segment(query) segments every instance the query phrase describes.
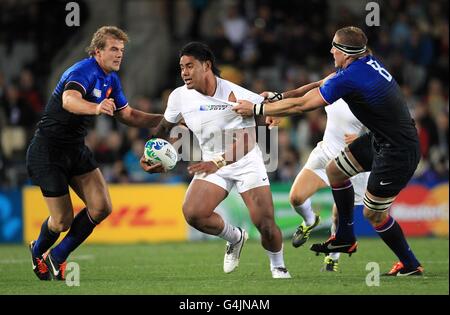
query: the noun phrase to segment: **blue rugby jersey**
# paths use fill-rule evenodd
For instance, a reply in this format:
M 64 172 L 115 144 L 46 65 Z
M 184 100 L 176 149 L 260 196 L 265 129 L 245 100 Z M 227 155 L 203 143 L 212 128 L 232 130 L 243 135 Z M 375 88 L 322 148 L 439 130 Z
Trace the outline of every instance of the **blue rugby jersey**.
M 93 122 L 96 116 L 92 115 L 77 115 L 69 112 L 62 107 L 62 95 L 65 89 L 76 89 L 82 93 L 83 99 L 98 104 L 106 98 L 113 98 L 116 106 L 116 112 L 126 107 L 128 103 L 126 98 L 123 93 L 119 77 L 116 72 L 106 74 L 98 64 L 95 58 L 91 57 L 82 60 L 76 63 L 65 71 L 52 94 L 46 106 L 42 117 L 38 124 L 38 134 L 50 139 L 54 142 L 63 144 L 68 143 L 82 143 L 87 133 L 87 129 Z
M 395 147 L 409 146 L 418 144 L 418 138 L 414 121 L 411 117 L 405 100 L 399 86 L 393 77 L 375 57 L 369 55 L 358 59 L 351 63 L 347 68 L 338 70 L 335 76 L 325 82 L 325 84 L 319 88 L 320 93 L 325 101 L 330 104 L 341 98 L 348 104 L 350 109 L 353 113 L 373 134 L 377 143 L 388 143 Z

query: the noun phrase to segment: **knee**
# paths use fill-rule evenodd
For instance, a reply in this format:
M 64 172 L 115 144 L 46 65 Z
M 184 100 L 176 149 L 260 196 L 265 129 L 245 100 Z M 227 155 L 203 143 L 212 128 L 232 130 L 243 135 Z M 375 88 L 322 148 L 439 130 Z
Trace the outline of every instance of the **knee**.
M 290 199 L 290 203 L 293 207 L 297 207 L 301 205 L 305 202 L 307 198 L 300 193 L 292 191 L 291 192 L 289 197 Z
M 267 240 L 271 240 L 274 238 L 277 231 L 277 227 L 274 221 L 273 220 L 265 219 L 260 222 L 256 224 L 255 224 L 262 237 L 263 238 Z
M 103 201 L 97 205 L 92 207 L 89 207 L 89 213 L 92 218 L 93 219 L 99 223 L 109 216 L 112 212 L 112 205 L 110 201 L 106 200 Z
M 378 225 L 385 220 L 388 215 L 387 211 L 379 212 L 371 210 L 365 207 L 363 211 L 364 217 L 374 226 Z
M 333 160 L 331 160 L 327 165 L 325 169 L 326 170 L 326 174 L 329 180 L 330 184 L 332 184 L 336 182 L 337 178 L 337 169 Z
M 52 231 L 56 233 L 60 233 L 65 232 L 69 230 L 73 221 L 73 217 L 69 216 L 65 217 L 57 218 L 52 217 L 51 221 L 50 222 L 49 227 Z
M 186 215 L 185 213 L 185 219 L 187 223 L 191 226 L 195 228 L 200 227 L 200 218 L 194 215 Z
M 183 214 L 187 223 L 191 226 L 194 227 L 196 227 L 200 225 L 201 218 L 196 214 L 194 210 L 190 205 L 186 204 L 185 203 L 182 207 Z

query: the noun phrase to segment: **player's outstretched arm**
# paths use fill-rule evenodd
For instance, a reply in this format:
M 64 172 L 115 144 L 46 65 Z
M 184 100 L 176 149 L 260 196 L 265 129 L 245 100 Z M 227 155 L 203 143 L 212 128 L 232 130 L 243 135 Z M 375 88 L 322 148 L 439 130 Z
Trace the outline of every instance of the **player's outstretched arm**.
M 290 98 L 302 97 L 303 96 L 308 92 L 311 90 L 320 86 L 322 81 L 316 81 L 318 82 L 313 82 L 302 86 L 296 89 L 288 91 L 282 93 L 283 99 Z
M 127 105 L 125 108 L 119 111 L 115 112 L 115 115 L 119 121 L 125 124 L 133 127 L 146 128 L 152 128 L 158 126 L 164 115 L 158 114 L 152 114 L 137 110 Z
M 62 105 L 64 109 L 74 114 L 79 115 L 93 115 L 106 114 L 110 116 L 114 116 L 115 105 L 113 99 L 105 99 L 99 104 L 93 103 L 85 100 L 80 92 L 76 90 L 67 90 L 63 92 L 62 99 Z
M 318 86 L 308 92 L 302 97 L 292 98 L 273 103 L 266 104 L 266 106 L 264 106 L 262 114 L 276 117 L 280 117 L 292 115 L 296 115 L 322 107 L 328 105 L 325 101 L 320 94 Z M 286 102 L 286 104 L 278 104 L 283 102 Z
M 301 97 L 305 95 L 306 93 L 315 88 L 319 87 L 327 80 L 335 75 L 335 71 L 323 79 L 319 81 L 310 83 L 302 86 L 296 89 L 283 92 L 284 93 L 270 92 L 266 91 L 260 94 L 262 96 L 268 101 L 271 102 L 275 102 L 283 99 L 290 98 Z
M 328 105 L 321 96 L 318 88 L 314 88 L 302 97 L 285 99 L 272 103 L 251 104 L 251 102 L 244 100 L 239 100 L 237 105 L 233 107 L 233 110 L 240 115 L 244 116 L 261 115 L 280 117 L 300 114 L 304 112 L 313 110 L 320 107 Z

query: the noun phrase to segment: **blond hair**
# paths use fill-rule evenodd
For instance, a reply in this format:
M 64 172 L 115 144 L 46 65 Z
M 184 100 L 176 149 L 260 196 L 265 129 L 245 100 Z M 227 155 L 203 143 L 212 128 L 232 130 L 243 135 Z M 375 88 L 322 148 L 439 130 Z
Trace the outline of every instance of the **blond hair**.
M 340 29 L 336 31 L 336 35 L 339 39 L 340 44 L 343 44 L 347 46 L 354 47 L 366 47 L 365 51 L 360 54 L 355 55 L 351 57 L 357 58 L 368 54 L 372 56 L 372 51 L 367 45 L 368 39 L 364 31 L 357 27 L 353 26 L 348 26 Z
M 340 43 L 345 45 L 357 47 L 366 46 L 368 41 L 368 40 L 365 34 L 360 28 L 353 26 L 349 26 L 340 29 L 336 31 L 336 36 L 338 36 L 340 40 Z
M 94 56 L 96 49 L 102 49 L 105 47 L 107 38 L 111 37 L 115 39 L 122 40 L 125 44 L 129 41 L 128 36 L 124 31 L 119 28 L 115 26 L 102 26 L 94 33 L 90 45 L 86 48 L 86 52 L 91 56 Z

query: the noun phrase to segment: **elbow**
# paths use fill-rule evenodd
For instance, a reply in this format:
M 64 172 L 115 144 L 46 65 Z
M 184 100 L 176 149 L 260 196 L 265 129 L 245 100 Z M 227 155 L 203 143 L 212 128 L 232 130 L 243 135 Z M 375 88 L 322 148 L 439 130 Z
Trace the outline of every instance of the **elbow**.
M 154 128 L 158 126 L 162 120 L 164 116 L 159 114 L 160 115 L 157 115 L 155 120 L 153 121 L 153 125 L 149 128 Z
M 62 105 L 63 109 L 67 110 L 65 111 L 71 111 L 69 110 L 70 108 L 70 100 L 71 102 L 70 96 L 64 95 L 63 94 L 62 101 Z
M 133 116 L 134 113 L 132 108 L 128 107 L 115 113 L 115 117 L 122 123 L 131 126 L 135 126 L 134 123 L 135 120 Z

